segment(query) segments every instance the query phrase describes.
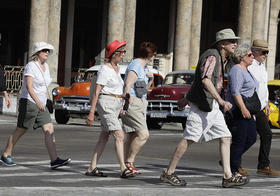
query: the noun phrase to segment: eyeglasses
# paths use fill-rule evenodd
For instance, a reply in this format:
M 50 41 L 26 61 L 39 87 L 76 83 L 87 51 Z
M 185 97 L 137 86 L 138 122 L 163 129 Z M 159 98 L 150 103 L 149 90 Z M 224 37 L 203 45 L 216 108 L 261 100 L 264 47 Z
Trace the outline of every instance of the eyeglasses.
M 121 50 L 123 51 L 114 51 L 117 53 L 125 54 L 126 52 L 126 50 Z
M 49 54 L 50 50 L 48 49 L 44 49 L 42 50 L 40 51 L 45 53 L 48 52 Z
M 262 51 L 262 55 L 265 55 L 269 53 L 269 51 Z

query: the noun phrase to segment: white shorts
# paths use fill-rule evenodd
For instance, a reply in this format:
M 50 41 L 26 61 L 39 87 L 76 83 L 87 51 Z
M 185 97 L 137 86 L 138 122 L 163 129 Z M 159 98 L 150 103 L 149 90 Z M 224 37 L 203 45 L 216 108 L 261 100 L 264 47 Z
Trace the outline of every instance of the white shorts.
M 202 141 L 203 139 L 207 142 L 214 139 L 225 137 L 231 137 L 231 134 L 225 122 L 225 120 L 223 114 L 219 109 L 219 105 L 215 99 L 213 102 L 212 112 L 204 112 L 200 110 L 197 106 L 191 103 L 190 104 L 190 112 L 186 122 L 186 127 L 184 131 L 184 139 L 191 140 L 195 142 Z

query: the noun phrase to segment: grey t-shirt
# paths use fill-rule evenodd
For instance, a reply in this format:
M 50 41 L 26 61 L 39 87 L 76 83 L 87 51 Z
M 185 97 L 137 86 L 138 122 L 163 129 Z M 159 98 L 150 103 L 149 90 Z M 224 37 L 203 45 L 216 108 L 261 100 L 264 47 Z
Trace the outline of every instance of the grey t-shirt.
M 239 66 L 238 65 L 234 65 L 231 69 L 229 73 L 228 80 L 229 78 L 227 93 L 227 100 L 231 102 L 231 103 L 235 105 L 234 101 L 233 96 L 237 95 L 241 95 L 247 97 L 251 97 L 256 89 L 257 92 L 258 87 L 258 83 L 254 76 L 247 71 L 246 71 Z

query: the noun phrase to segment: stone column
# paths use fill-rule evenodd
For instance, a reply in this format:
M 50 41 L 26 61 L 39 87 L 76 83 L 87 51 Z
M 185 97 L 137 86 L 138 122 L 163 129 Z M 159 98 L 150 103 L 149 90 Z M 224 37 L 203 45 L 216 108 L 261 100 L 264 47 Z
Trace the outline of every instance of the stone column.
M 68 6 L 67 25 L 66 41 L 65 58 L 65 68 L 64 79 L 64 83 L 66 86 L 70 86 L 71 82 L 72 63 L 72 51 L 73 43 L 74 21 L 74 16 L 75 0 L 68 0 Z
M 42 41 L 47 42 L 48 40 L 48 32 L 49 12 L 49 0 L 43 0 L 45 1 L 37 0 L 31 0 L 31 9 L 30 24 L 29 43 L 29 57 L 31 53 L 32 52 L 34 43 L 37 42 Z
M 242 38 L 241 39 L 240 42 L 243 43 L 251 44 L 252 25 L 253 15 L 254 0 L 240 0 L 239 7 L 240 12 L 239 12 L 238 31 L 238 36 Z
M 108 22 L 107 37 L 107 44 L 108 44 L 115 40 L 123 41 L 124 35 L 124 30 L 125 12 L 125 8 L 126 0 L 109 0 Z
M 61 0 L 48 0 L 50 1 L 49 8 L 49 13 L 48 36 L 48 43 L 52 44 L 54 46 L 55 50 L 53 54 L 53 55 L 50 56 L 48 60 L 48 64 L 50 69 L 50 74 L 52 79 L 52 83 L 50 87 L 51 90 L 54 86 L 57 86 L 57 79 L 58 61 L 59 45 L 60 25 L 61 4 Z
M 199 58 L 200 48 L 201 22 L 197 22 L 200 21 L 201 21 L 202 15 L 202 4 L 203 0 L 193 0 L 192 5 L 192 11 L 191 28 L 191 32 L 190 51 L 191 51 L 190 54 L 189 66 L 196 66 Z
M 280 0 L 271 0 L 270 13 L 269 32 L 268 36 L 269 52 L 270 50 L 267 60 L 267 64 L 268 80 L 272 80 L 274 79 L 275 69 L 276 49 L 277 45 L 277 40 L 278 26 L 279 22 L 278 15 L 280 11 Z
M 190 46 L 191 32 L 191 26 L 192 6 L 192 0 L 178 0 L 177 3 L 177 9 L 176 30 L 175 38 L 174 57 L 174 70 L 187 70 L 189 67 Z
M 266 9 L 266 0 L 255 0 L 254 3 L 253 19 L 252 32 L 252 41 L 256 39 L 266 39 L 264 36 L 264 32 L 265 26 L 264 28 L 265 23 Z
M 134 55 L 134 45 L 135 31 L 136 13 L 136 0 L 126 0 L 125 16 L 124 35 L 124 40 L 126 40 L 127 41 L 126 50 L 127 51 L 125 57 L 126 60 L 128 61 L 132 60 L 132 59 Z

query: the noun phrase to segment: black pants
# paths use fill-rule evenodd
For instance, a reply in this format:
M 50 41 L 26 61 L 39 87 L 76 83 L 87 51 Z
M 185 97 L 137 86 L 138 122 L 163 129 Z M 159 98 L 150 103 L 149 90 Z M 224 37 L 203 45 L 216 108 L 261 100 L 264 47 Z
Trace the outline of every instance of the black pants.
M 263 109 L 256 114 L 256 123 L 257 131 L 260 137 L 260 144 L 258 160 L 258 164 L 257 168 L 260 169 L 262 169 L 269 166 L 270 165 L 269 156 L 270 150 L 271 148 L 272 132 L 270 128 L 269 123 L 265 114 L 263 111 Z

